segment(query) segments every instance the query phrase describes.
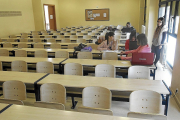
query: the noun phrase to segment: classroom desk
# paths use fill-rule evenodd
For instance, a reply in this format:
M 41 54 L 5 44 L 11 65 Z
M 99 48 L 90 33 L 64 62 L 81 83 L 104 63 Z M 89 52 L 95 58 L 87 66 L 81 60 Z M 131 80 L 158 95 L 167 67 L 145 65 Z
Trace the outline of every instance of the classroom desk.
M 94 114 L 78 112 L 69 111 L 61 110 L 51 109 L 35 107 L 19 105 L 11 105 L 10 107 L 5 110 L 5 111 L 0 114 L 0 118 L 3 120 L 93 120 L 91 119 L 96 120 L 142 120 L 144 119 L 140 119 L 124 117 L 110 116 L 106 115 Z
M 90 86 L 101 86 L 106 88 L 112 91 L 120 92 L 130 92 L 138 90 L 150 90 L 158 92 L 159 94 L 166 95 L 166 100 L 161 104 L 165 105 L 165 110 L 164 112 L 167 116 L 168 102 L 170 93 L 171 94 L 166 84 L 162 80 L 158 80 L 132 79 L 114 78 L 103 77 L 99 77 L 81 76 L 63 75 L 54 74 L 50 74 L 36 84 L 38 84 L 36 88 L 37 92 L 36 96 L 37 100 L 40 100 L 39 94 L 40 85 L 44 84 L 45 83 L 56 83 L 61 84 L 66 87 L 79 88 L 84 88 Z M 76 105 L 76 103 L 74 103 L 74 108 Z M 73 92 L 75 92 L 74 90 Z
M 0 103 L 0 115 L 4 110 L 9 104 Z
M 61 63 L 61 64 L 72 63 L 77 63 L 81 64 L 85 66 L 95 66 L 99 64 L 108 64 L 116 66 L 114 67 L 126 68 L 130 68 L 128 67 L 132 66 L 130 62 L 131 61 L 116 60 L 102 60 L 88 59 L 67 59 L 67 60 Z
M 67 58 L 45 58 L 31 57 L 10 57 L 0 56 L 0 61 L 5 62 L 11 62 L 17 60 L 22 60 L 28 63 L 35 63 L 43 61 L 48 61 L 53 63 L 54 64 L 58 64 Z

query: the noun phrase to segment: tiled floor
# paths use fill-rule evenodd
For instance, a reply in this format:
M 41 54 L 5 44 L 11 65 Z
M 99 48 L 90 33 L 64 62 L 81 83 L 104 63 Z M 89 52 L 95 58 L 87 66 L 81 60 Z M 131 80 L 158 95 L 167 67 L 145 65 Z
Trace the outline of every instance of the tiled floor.
M 129 102 L 112 101 L 112 104 L 111 109 L 113 112 L 114 116 L 121 116 L 126 117 L 128 112 L 129 112 Z M 175 98 L 170 98 L 168 113 L 168 120 L 180 120 L 180 110 L 177 105 L 174 99 Z M 159 80 L 163 80 L 168 84 L 166 85 L 170 86 L 171 80 L 171 72 L 167 69 L 166 68 L 163 72 L 162 66 L 158 63 L 158 68 L 156 72 L 156 79 Z M 81 98 L 75 98 L 76 102 L 77 100 L 78 102 L 76 109 L 72 110 L 71 107 L 71 99 L 69 96 L 67 99 L 67 103 L 65 104 L 66 110 L 71 111 L 77 111 L 77 107 L 80 106 L 81 106 L 82 103 L 80 102 L 82 101 Z M 28 99 L 24 101 L 25 105 L 32 106 L 34 106 L 35 98 L 34 94 L 33 94 L 28 93 L 27 98 Z M 162 105 L 162 110 L 161 114 L 163 114 L 164 105 L 163 107 Z

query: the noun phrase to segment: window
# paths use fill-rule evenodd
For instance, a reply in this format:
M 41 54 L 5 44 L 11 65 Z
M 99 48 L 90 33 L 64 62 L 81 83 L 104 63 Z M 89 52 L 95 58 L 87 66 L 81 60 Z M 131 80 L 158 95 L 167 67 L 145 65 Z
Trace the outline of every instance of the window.
M 173 67 L 174 63 L 175 51 L 176 46 L 176 42 L 177 38 L 173 37 L 170 35 L 168 37 L 167 52 L 166 55 L 167 55 L 167 59 L 166 59 L 170 66 Z
M 159 17 L 164 17 L 165 15 L 166 4 L 164 4 L 160 6 L 159 11 Z

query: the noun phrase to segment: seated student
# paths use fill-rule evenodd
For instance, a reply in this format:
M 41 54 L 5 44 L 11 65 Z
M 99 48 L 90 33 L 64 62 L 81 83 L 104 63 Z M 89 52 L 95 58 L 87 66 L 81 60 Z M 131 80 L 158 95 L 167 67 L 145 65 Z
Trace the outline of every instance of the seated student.
M 100 50 L 117 50 L 118 49 L 118 45 L 117 41 L 114 40 L 114 33 L 112 32 L 108 32 L 110 33 L 106 33 L 105 37 L 105 41 L 103 41 L 100 45 L 99 44 L 97 49 Z
M 136 29 L 133 27 L 132 27 L 130 22 L 127 22 L 126 25 L 126 27 L 124 27 L 120 30 L 123 32 L 130 32 Z M 128 30 L 128 28 L 129 28 L 129 29 Z
M 137 31 L 133 30 L 130 35 L 130 37 L 127 41 L 126 39 L 125 48 L 125 50 L 129 50 L 129 41 L 136 41 L 136 32 Z
M 139 34 L 137 37 L 137 44 L 140 46 L 135 50 L 128 51 L 124 52 L 121 52 L 121 56 L 122 54 L 137 53 L 151 53 L 151 49 L 148 44 L 147 41 L 147 36 L 146 38 L 145 34 Z M 123 60 L 130 60 L 133 58 L 131 57 L 126 57 L 120 56 L 120 59 Z

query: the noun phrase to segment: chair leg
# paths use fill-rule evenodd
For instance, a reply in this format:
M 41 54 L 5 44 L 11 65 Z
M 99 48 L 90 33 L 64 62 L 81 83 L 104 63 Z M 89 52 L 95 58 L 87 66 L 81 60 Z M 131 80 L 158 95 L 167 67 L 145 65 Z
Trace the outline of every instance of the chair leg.
M 72 101 L 72 105 L 71 109 L 75 109 L 76 105 L 77 105 L 78 101 L 74 101 L 74 97 L 71 97 Z

